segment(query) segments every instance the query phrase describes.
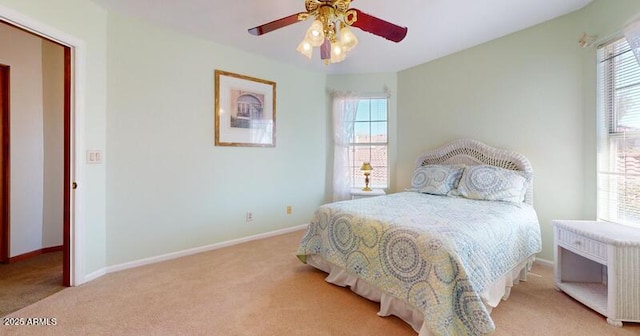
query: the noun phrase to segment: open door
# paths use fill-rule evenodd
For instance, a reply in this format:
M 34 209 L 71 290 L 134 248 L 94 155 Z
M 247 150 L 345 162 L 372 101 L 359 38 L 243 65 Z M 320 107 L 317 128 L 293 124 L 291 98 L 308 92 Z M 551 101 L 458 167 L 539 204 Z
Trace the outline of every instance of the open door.
M 10 111 L 9 96 L 10 67 L 5 65 L 0 65 L 0 262 L 7 263 L 9 258 L 9 233 L 10 228 L 9 223 L 9 190 L 10 184 L 9 167 L 10 159 L 9 146 L 10 126 L 9 121 Z
M 70 239 L 71 235 L 71 178 L 71 90 L 72 79 L 71 70 L 71 48 L 63 45 L 64 49 L 64 116 L 64 177 L 63 226 L 63 286 L 71 286 L 71 271 L 70 267 L 71 253 L 71 243 Z

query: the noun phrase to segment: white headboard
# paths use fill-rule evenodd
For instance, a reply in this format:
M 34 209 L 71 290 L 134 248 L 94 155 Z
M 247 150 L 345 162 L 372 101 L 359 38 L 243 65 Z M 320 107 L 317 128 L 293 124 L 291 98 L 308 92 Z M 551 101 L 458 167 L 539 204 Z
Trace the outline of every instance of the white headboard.
M 526 172 L 530 177 L 530 183 L 525 195 L 524 202 L 533 205 L 533 169 L 528 159 L 521 154 L 511 151 L 495 148 L 473 139 L 457 139 L 432 151 L 426 152 L 419 156 L 416 161 L 416 168 L 430 164 L 443 164 L 490 165 L 512 170 Z

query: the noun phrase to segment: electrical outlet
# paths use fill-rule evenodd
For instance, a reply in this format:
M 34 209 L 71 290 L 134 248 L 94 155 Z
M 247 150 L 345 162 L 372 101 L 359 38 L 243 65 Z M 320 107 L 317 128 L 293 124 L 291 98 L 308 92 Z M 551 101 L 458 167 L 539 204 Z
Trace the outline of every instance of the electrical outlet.
M 288 215 L 292 214 L 292 206 L 290 205 L 289 204 L 286 208 L 286 212 Z
M 246 222 L 251 222 L 253 219 L 253 213 L 249 211 L 246 214 Z

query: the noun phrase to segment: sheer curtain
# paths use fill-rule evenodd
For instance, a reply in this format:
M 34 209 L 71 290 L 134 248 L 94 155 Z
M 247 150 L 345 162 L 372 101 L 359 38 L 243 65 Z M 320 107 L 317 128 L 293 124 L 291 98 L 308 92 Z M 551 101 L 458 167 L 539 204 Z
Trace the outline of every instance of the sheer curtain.
M 640 20 L 633 22 L 625 27 L 624 32 L 625 37 L 628 43 L 636 57 L 637 60 L 640 64 Z
M 334 142 L 334 158 L 333 181 L 333 201 L 345 200 L 350 198 L 350 190 L 351 184 L 349 170 L 349 145 L 353 137 L 355 119 L 358 102 L 358 98 L 356 94 L 351 92 L 346 92 L 332 91 L 331 93 L 333 100 L 333 120 Z

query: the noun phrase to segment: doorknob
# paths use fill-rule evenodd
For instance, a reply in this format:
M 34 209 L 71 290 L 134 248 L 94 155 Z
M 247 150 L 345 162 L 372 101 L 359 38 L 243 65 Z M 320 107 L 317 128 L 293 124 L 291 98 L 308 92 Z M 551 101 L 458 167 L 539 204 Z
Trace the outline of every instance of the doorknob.
M 75 189 L 73 190 L 77 189 L 78 185 L 76 182 L 73 182 L 72 185 L 72 189 Z

